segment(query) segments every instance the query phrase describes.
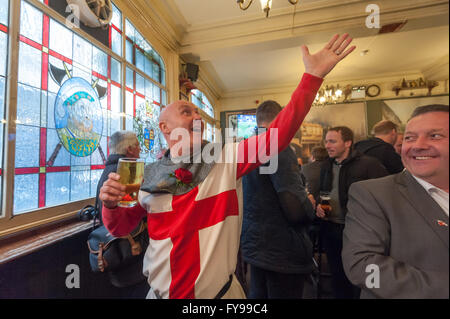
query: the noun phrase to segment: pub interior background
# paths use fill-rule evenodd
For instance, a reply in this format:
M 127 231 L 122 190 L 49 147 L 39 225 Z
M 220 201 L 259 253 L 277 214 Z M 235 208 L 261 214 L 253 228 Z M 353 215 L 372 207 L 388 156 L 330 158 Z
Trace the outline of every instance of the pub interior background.
M 134 130 L 141 144 L 141 156 L 147 162 L 153 162 L 165 144 L 158 127 L 158 117 L 163 106 L 179 99 L 189 100 L 198 106 L 205 122 L 204 138 L 212 142 L 224 139 L 227 127 L 240 140 L 254 127 L 254 112 L 260 102 L 270 99 L 286 105 L 304 70 L 301 61 L 300 45 L 307 44 L 312 52 L 322 47 L 333 34 L 349 32 L 358 48 L 326 78 L 307 118 L 292 142 L 299 146 L 301 158 L 306 162 L 313 147 L 320 144 L 328 127 L 345 124 L 354 130 L 357 140 L 367 138 L 374 123 L 387 118 L 403 126 L 414 107 L 434 103 L 448 104 L 449 52 L 448 0 L 385 0 L 373 1 L 303 0 L 294 5 L 284 0 L 274 0 L 268 18 L 257 2 L 245 11 L 240 10 L 235 1 L 173 0 L 106 0 L 107 7 L 99 19 L 91 16 L 97 12 L 86 7 L 86 1 L 44 0 L 0 0 L 0 298 L 105 298 L 118 296 L 105 274 L 94 274 L 90 269 L 86 242 L 93 221 L 80 221 L 76 213 L 83 207 L 94 202 L 97 184 L 109 152 L 108 145 L 109 136 L 119 129 Z M 94 100 L 81 111 L 63 104 L 62 96 L 73 94 L 74 89 L 90 92 Z M 69 265 L 76 265 L 80 272 L 80 287 L 72 290 L 66 286 Z M 82 144 L 69 128 L 72 124 L 85 133 Z M 78 4 L 82 15 L 78 21 L 75 11 L 68 10 L 68 3 Z M 367 9 L 370 4 L 377 4 L 379 13 Z

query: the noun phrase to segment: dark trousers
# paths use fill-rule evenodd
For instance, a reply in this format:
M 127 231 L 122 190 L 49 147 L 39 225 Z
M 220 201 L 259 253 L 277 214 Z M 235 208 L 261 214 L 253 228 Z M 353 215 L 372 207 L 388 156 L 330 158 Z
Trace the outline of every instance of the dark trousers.
M 338 299 L 358 299 L 360 291 L 357 287 L 351 284 L 344 272 L 341 254 L 342 253 L 343 239 L 343 233 L 344 225 L 326 221 L 324 221 L 321 226 L 322 245 L 327 256 L 327 261 L 332 278 L 331 278 L 333 293 L 334 297 Z
M 250 278 L 249 299 L 302 299 L 304 283 L 307 275 L 301 274 L 289 274 L 279 273 L 263 269 L 250 265 Z

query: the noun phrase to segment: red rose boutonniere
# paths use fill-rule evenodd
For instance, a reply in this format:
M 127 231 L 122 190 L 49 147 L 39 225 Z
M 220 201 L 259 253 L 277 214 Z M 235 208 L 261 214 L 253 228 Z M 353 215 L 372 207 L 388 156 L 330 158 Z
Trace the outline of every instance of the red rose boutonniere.
M 187 185 L 188 186 L 192 186 L 192 178 L 193 178 L 192 174 L 189 170 L 182 168 L 178 168 L 178 169 L 174 171 L 174 173 L 169 174 L 169 176 L 177 179 L 176 184 L 177 182 L 177 186 Z

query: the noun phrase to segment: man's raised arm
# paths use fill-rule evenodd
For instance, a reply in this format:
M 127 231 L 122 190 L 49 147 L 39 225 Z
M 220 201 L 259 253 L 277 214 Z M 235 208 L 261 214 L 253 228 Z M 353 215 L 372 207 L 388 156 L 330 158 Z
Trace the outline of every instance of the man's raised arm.
M 288 146 L 306 116 L 323 81 L 323 78 L 335 67 L 337 63 L 343 59 L 355 49 L 355 45 L 347 49 L 352 40 L 347 34 L 340 36 L 336 34 L 322 50 L 312 55 L 309 52 L 308 48 L 304 45 L 301 47 L 305 69 L 305 73 L 299 85 L 293 94 L 290 101 L 287 105 L 278 115 L 272 123 L 269 129 L 264 133 L 245 140 L 240 143 L 238 149 L 238 160 L 237 179 L 248 173 Z

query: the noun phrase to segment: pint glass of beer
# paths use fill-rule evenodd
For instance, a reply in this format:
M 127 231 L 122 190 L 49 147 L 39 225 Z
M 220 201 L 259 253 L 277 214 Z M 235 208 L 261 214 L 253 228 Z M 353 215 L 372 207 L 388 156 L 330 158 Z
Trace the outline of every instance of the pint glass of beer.
M 331 210 L 330 199 L 331 201 L 330 193 L 328 192 L 320 192 L 320 204 L 326 216 L 328 216 Z
M 120 176 L 120 183 L 126 186 L 126 194 L 118 204 L 118 206 L 123 207 L 132 207 L 137 205 L 137 198 L 140 187 L 143 179 L 144 169 L 144 165 L 145 163 L 143 159 L 129 158 L 120 158 L 118 163 L 117 172 Z

